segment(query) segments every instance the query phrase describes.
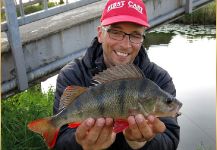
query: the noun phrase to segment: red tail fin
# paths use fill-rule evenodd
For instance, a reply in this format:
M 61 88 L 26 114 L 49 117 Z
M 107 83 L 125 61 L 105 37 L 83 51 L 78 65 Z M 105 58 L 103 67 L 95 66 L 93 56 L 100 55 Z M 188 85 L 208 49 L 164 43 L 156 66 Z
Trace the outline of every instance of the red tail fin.
M 50 118 L 42 118 L 44 119 L 39 119 L 31 122 L 28 124 L 28 128 L 34 132 L 41 134 L 45 140 L 49 148 L 53 148 L 56 142 L 57 137 L 59 130 L 59 128 L 55 127 L 50 120 L 52 119 Z

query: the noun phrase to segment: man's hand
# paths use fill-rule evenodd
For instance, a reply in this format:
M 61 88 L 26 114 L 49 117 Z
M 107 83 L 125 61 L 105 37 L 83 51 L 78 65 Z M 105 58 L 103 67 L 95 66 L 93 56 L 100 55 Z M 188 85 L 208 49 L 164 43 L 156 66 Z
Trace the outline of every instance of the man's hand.
M 108 148 L 115 140 L 116 135 L 113 131 L 112 133 L 113 125 L 113 119 L 111 118 L 100 118 L 96 120 L 95 120 L 92 118 L 88 118 L 87 120 L 83 121 L 79 127 L 77 129 L 75 134 L 76 138 L 76 141 L 81 145 L 84 150 L 99 150 Z
M 129 116 L 128 119 L 129 127 L 123 132 L 126 140 L 130 146 L 134 149 L 137 149 L 142 147 L 148 141 L 149 141 L 154 138 L 157 133 L 161 133 L 165 131 L 166 128 L 163 122 L 162 122 L 157 118 L 151 115 L 146 118 L 144 118 L 144 116 L 140 114 L 139 114 L 134 117 L 135 116 Z

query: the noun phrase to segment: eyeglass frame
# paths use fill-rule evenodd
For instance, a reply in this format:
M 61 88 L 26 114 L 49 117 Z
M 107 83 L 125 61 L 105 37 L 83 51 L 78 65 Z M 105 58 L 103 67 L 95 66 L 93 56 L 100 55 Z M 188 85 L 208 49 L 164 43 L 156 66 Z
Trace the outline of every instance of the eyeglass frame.
M 145 33 L 141 34 L 136 34 L 141 36 L 141 41 L 139 42 L 132 41 L 131 37 L 133 36 L 132 32 L 131 34 L 126 33 L 122 31 L 117 30 L 109 28 L 110 27 L 101 26 L 101 27 L 104 31 L 108 32 L 110 38 L 114 40 L 120 41 L 124 40 L 124 39 L 127 34 L 129 36 L 129 40 L 130 42 L 135 44 L 139 44 L 143 43 L 143 42 L 145 38 Z M 121 40 L 117 39 L 116 40 L 113 36 L 112 38 L 110 34 L 111 32 L 112 31 L 116 31 L 124 34 L 122 34 L 122 39 Z

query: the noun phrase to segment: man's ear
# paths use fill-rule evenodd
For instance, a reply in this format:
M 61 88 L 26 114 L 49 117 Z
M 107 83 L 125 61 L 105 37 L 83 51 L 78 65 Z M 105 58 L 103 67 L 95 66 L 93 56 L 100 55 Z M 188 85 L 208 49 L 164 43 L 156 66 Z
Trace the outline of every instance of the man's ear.
M 97 34 L 98 38 L 98 42 L 101 43 L 102 43 L 102 37 L 103 39 L 102 35 L 103 37 L 102 28 L 103 27 L 99 26 L 97 28 L 98 33 Z

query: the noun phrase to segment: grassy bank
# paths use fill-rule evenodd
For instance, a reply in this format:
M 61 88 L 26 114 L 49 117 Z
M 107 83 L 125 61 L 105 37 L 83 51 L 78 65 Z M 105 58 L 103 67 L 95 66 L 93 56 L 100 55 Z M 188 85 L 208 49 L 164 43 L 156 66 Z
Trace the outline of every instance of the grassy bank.
M 37 150 L 47 150 L 47 148 L 43 140 L 39 135 L 34 133 L 29 130 L 28 130 L 27 126 L 28 122 L 34 120 L 38 118 L 49 116 L 52 114 L 52 108 L 54 95 L 52 90 L 48 90 L 50 91 L 46 94 L 43 94 L 40 89 L 40 85 L 36 85 L 26 91 L 4 100 L 2 100 L 2 131 L 1 129 L 2 137 L 2 150 L 28 150 L 32 149 Z
M 175 21 L 175 23 L 190 24 L 208 25 L 215 25 L 216 23 L 216 2 L 214 2 L 216 1 L 212 2 L 201 8 L 195 11 L 191 14 L 187 14 L 180 18 Z

